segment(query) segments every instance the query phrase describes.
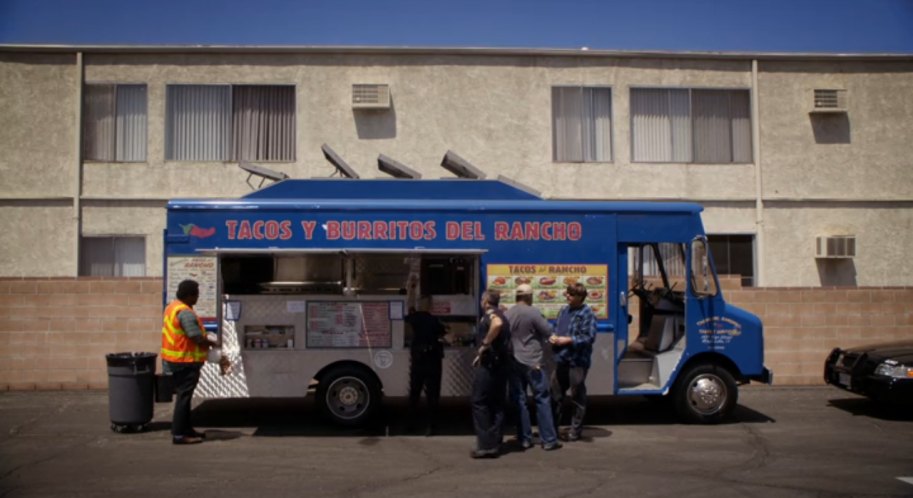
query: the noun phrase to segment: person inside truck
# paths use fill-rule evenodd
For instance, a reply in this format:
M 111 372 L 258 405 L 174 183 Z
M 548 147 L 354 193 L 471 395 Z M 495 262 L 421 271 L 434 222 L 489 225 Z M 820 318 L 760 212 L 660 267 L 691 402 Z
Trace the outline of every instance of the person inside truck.
M 582 425 L 587 403 L 585 380 L 590 364 L 593 344 L 596 336 L 596 318 L 589 306 L 584 303 L 588 293 L 586 287 L 579 283 L 568 285 L 565 295 L 567 303 L 559 312 L 556 324 L 556 330 L 549 340 L 552 345 L 555 363 L 555 370 L 552 376 L 552 395 L 554 399 L 554 421 L 557 429 L 561 422 L 565 401 L 570 390 L 570 400 L 574 407 L 571 424 L 565 438 L 568 441 L 577 441 L 582 435 Z
M 446 329 L 439 319 L 430 313 L 431 305 L 431 296 L 424 295 L 419 299 L 418 310 L 409 314 L 405 320 L 413 332 L 410 347 L 410 375 L 409 398 L 411 407 L 409 426 L 410 433 L 416 428 L 419 411 L 419 402 L 422 390 L 424 389 L 427 403 L 427 417 L 426 436 L 431 436 L 437 431 L 436 420 L 439 403 L 442 371 L 442 361 L 444 354 L 442 338 L 446 333 Z

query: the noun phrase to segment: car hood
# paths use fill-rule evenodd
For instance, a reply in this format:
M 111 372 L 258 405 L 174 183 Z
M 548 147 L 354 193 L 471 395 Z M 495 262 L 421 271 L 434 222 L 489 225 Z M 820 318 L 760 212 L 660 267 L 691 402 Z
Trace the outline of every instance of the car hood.
M 908 364 L 913 364 L 913 341 L 907 339 L 906 341 L 866 345 L 844 349 L 848 352 L 859 353 L 864 353 L 871 358 L 891 359 Z

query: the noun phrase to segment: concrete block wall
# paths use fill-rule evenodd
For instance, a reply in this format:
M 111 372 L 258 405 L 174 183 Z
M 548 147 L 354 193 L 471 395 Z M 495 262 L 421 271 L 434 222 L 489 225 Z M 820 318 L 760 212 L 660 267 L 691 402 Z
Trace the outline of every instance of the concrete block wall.
M 108 380 L 105 354 L 115 352 L 158 352 L 160 347 L 162 279 L 158 278 L 103 278 L 82 277 L 74 278 L 0 279 L 0 390 L 106 389 Z
M 872 343 L 902 340 L 913 340 L 913 287 L 858 288 L 854 287 L 808 288 L 735 288 L 727 290 L 723 288 L 728 302 L 759 315 L 764 323 L 765 337 L 765 364 L 774 371 L 775 385 L 814 385 L 823 383 L 823 363 L 828 353 L 835 347 L 849 347 Z
M 158 352 L 160 347 L 162 279 L 158 278 L 80 278 L 0 278 L 0 390 L 106 389 L 107 384 L 106 352 Z M 741 288 L 738 277 L 721 278 L 721 287 L 728 301 L 759 315 L 765 323 L 765 364 L 774 371 L 776 385 L 817 385 L 822 383 L 822 367 L 825 357 L 833 347 L 902 339 L 913 339 L 913 288 Z

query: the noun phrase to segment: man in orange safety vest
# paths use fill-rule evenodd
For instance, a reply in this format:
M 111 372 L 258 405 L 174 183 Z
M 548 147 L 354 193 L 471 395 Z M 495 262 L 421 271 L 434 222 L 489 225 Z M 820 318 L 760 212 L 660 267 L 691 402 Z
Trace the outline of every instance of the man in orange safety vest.
M 176 397 L 172 425 L 172 443 L 177 444 L 194 444 L 201 443 L 205 435 L 194 430 L 191 421 L 191 404 L 193 393 L 199 380 L 202 367 L 207 358 L 209 348 L 218 344 L 217 338 L 208 338 L 202 322 L 193 309 L 199 298 L 199 283 L 192 280 L 183 280 L 178 286 L 175 299 L 164 310 L 162 333 L 162 346 L 161 353 L 164 373 L 172 375 Z

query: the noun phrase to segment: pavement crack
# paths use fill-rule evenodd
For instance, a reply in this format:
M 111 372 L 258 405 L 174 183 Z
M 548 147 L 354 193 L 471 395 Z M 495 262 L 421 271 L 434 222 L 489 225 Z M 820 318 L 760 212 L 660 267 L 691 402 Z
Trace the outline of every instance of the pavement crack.
M 755 470 L 767 466 L 771 453 L 768 441 L 757 429 L 747 425 L 742 426 L 748 434 L 748 441 L 754 450 L 752 456 L 743 464 L 748 466 L 748 470 Z

